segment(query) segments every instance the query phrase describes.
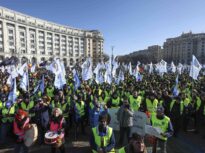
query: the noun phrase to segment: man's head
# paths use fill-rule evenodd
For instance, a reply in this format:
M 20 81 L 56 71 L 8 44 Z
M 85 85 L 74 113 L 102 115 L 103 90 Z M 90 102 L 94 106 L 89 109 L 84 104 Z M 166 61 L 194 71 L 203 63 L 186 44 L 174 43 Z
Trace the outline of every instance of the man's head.
M 102 113 L 99 117 L 99 129 L 103 129 L 107 127 L 105 126 L 107 126 L 109 121 L 109 117 L 107 113 Z
M 164 107 L 160 106 L 158 107 L 157 108 L 157 116 L 158 118 L 162 118 L 164 115 Z
M 138 92 L 136 91 L 135 92 L 134 90 L 133 95 L 135 98 L 138 96 Z
M 139 153 L 143 153 L 145 149 L 144 138 L 136 133 L 134 133 L 133 132 L 132 137 L 130 141 L 130 144 L 133 151 L 134 152 Z

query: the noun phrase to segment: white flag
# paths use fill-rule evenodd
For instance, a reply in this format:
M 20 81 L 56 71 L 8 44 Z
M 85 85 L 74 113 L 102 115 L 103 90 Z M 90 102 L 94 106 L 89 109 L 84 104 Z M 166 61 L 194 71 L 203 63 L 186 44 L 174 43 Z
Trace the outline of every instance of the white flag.
M 172 61 L 171 66 L 171 72 L 175 73 L 176 71 L 176 67 Z
M 131 74 L 132 76 L 132 66 L 130 61 L 128 68 L 130 76 Z
M 193 54 L 192 56 L 192 60 L 190 70 L 189 76 L 193 78 L 195 80 L 197 80 L 199 73 L 202 67 L 198 60 L 197 59 Z

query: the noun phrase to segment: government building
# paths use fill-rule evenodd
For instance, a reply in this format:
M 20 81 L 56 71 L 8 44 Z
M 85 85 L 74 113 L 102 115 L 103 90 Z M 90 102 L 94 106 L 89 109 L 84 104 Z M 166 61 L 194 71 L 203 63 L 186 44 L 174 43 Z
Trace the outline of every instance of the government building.
M 87 57 L 91 57 L 94 63 L 98 62 L 102 58 L 103 54 L 103 45 L 104 41 L 103 36 L 98 30 L 84 30 L 58 24 L 43 20 L 20 13 L 0 6 L 0 61 L 7 57 L 15 56 L 19 58 L 21 62 L 25 60 L 29 61 L 31 63 L 39 63 L 45 61 L 52 61 L 55 57 L 63 60 L 66 66 L 74 66 L 75 64 L 80 62 Z
M 195 55 L 199 61 L 200 63 L 205 64 L 205 33 L 199 33 L 195 34 L 191 32 L 187 33 L 182 33 L 181 36 L 176 37 L 174 38 L 170 38 L 166 39 L 166 43 L 165 41 L 163 46 L 164 52 L 164 60 L 171 64 L 172 60 L 174 63 L 191 64 L 190 63 L 192 59 L 192 55 Z

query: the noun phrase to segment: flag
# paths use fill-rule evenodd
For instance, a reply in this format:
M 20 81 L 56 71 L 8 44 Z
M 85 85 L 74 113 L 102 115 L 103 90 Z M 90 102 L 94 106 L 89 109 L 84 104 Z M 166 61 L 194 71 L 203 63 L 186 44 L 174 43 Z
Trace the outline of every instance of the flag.
M 178 78 L 178 74 L 175 80 L 175 85 L 173 91 L 173 96 L 175 97 L 179 95 L 178 82 L 179 82 Z
M 27 91 L 28 83 L 29 85 L 28 75 L 28 71 L 24 72 L 20 83 L 20 87 L 25 91 Z
M 128 68 L 130 76 L 131 74 L 132 76 L 132 66 L 130 61 Z
M 166 62 L 163 60 L 162 59 L 158 66 L 159 72 L 160 74 L 167 73 L 167 62 Z
M 37 64 L 33 64 L 31 68 L 31 72 L 34 73 L 35 73 L 36 65 Z
M 40 87 L 39 85 L 42 95 L 44 93 L 45 85 L 44 80 L 44 76 L 43 74 L 42 79 L 40 85 Z
M 86 65 L 84 61 L 84 64 L 82 66 L 82 79 L 86 81 L 92 78 L 93 73 L 92 70 L 92 65 L 91 58 L 90 58 L 86 60 Z
M 202 67 L 198 60 L 197 59 L 193 54 L 192 56 L 192 60 L 190 70 L 189 76 L 193 78 L 195 80 L 197 80 L 199 73 Z
M 183 66 L 180 62 L 177 67 L 177 70 L 180 75 L 182 74 L 182 70 Z
M 78 75 L 77 71 L 74 69 L 73 72 L 73 76 L 75 84 L 74 86 L 76 91 L 77 88 L 78 90 L 78 86 L 79 88 L 81 83 L 79 78 Z
M 18 71 L 18 72 L 22 77 L 24 73 L 27 69 L 28 68 L 27 63 L 24 63 L 20 68 Z
M 153 73 L 153 66 L 152 61 L 149 65 L 149 74 Z
M 104 82 L 109 83 L 107 84 L 111 84 L 112 80 L 111 68 L 112 66 L 111 65 L 111 61 L 110 61 L 106 63 L 105 66 L 106 72 L 105 70 L 104 78 Z
M 13 87 L 9 94 L 8 99 L 8 100 L 12 101 L 13 104 L 16 100 L 17 96 L 16 83 L 16 78 L 14 78 L 13 83 Z
M 62 73 L 59 73 L 55 75 L 54 86 L 58 89 L 62 89 L 65 84 L 66 84 L 66 82 L 64 78 Z
M 175 73 L 176 71 L 176 67 L 172 61 L 171 63 L 171 72 Z
M 12 79 L 12 75 L 10 75 L 7 80 L 6 84 L 10 86 L 12 86 L 12 82 L 13 84 Z

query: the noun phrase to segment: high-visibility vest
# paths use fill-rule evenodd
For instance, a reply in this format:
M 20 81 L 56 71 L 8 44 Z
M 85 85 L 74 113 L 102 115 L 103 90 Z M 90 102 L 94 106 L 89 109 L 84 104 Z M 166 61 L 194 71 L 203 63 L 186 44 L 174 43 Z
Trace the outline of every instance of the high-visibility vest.
M 162 119 L 158 119 L 156 116 L 156 114 L 151 116 L 152 125 L 153 127 L 157 127 L 161 129 L 162 130 L 162 134 L 163 133 L 167 132 L 169 123 L 170 122 L 170 118 L 166 116 Z M 161 137 L 163 138 L 161 139 L 166 141 L 167 139 L 167 137 Z
M 2 123 L 4 123 L 9 122 L 9 123 L 13 122 L 14 118 L 15 110 L 15 105 L 11 106 L 9 109 L 5 107 L 5 105 L 4 103 L 2 110 L 2 118 L 1 119 Z
M 126 153 L 125 148 L 126 147 L 123 147 L 118 150 L 117 149 L 117 153 Z
M 3 107 L 3 103 L 4 102 L 0 101 L 0 111 Z
M 85 104 L 82 100 L 79 105 L 79 103 L 76 103 L 76 106 L 77 112 L 80 116 L 81 117 L 85 115 L 85 109 L 84 111 L 85 107 Z
M 189 98 L 185 98 L 184 101 L 184 106 L 188 106 L 191 101 L 191 99 Z
M 68 113 L 70 112 L 65 112 L 67 107 L 68 107 L 68 103 L 63 103 L 62 105 L 61 103 L 61 108 L 59 109 L 61 109 L 63 113 L 63 117 L 67 118 L 68 117 Z
M 29 112 L 29 110 L 31 110 L 34 106 L 34 101 L 30 101 L 28 104 L 28 106 L 25 102 L 21 102 L 21 108 L 26 111 Z M 30 113 L 29 116 L 31 117 L 35 116 L 35 113 Z
M 139 111 L 138 110 L 140 107 L 142 100 L 141 96 L 139 96 L 136 98 L 134 98 L 131 94 L 130 99 L 130 104 L 131 108 L 135 111 Z
M 54 87 L 50 88 L 46 88 L 47 95 L 50 97 L 53 97 L 54 96 L 53 91 L 54 93 Z
M 182 114 L 184 109 L 184 105 L 182 100 L 180 103 L 180 114 Z M 170 113 L 172 109 L 176 101 L 177 100 L 172 100 L 172 101 L 170 105 Z
M 157 112 L 156 111 L 158 104 L 158 100 L 156 99 L 154 99 L 153 104 L 150 99 L 146 98 L 146 102 L 147 110 L 151 113 Z
M 94 127 L 93 129 L 92 127 L 93 137 L 94 135 L 94 140 L 97 146 L 98 147 L 102 148 L 108 146 L 110 142 L 111 137 L 113 132 L 113 129 L 111 127 L 107 127 L 107 132 L 105 136 L 99 136 L 99 134 L 98 127 Z M 107 153 L 113 153 L 115 152 L 114 148 L 109 152 Z M 97 153 L 98 152 L 93 149 L 92 151 L 93 153 Z
M 61 104 L 58 100 L 58 102 L 55 102 L 54 100 L 51 102 L 52 108 L 57 108 L 55 107 L 60 108 L 61 108 Z
M 200 110 L 199 109 L 201 105 L 201 101 L 200 97 L 197 96 L 196 99 L 196 107 L 197 105 L 196 110 Z
M 114 108 L 119 107 L 120 102 L 120 98 L 118 96 L 117 99 L 113 99 L 112 97 L 112 107 Z

